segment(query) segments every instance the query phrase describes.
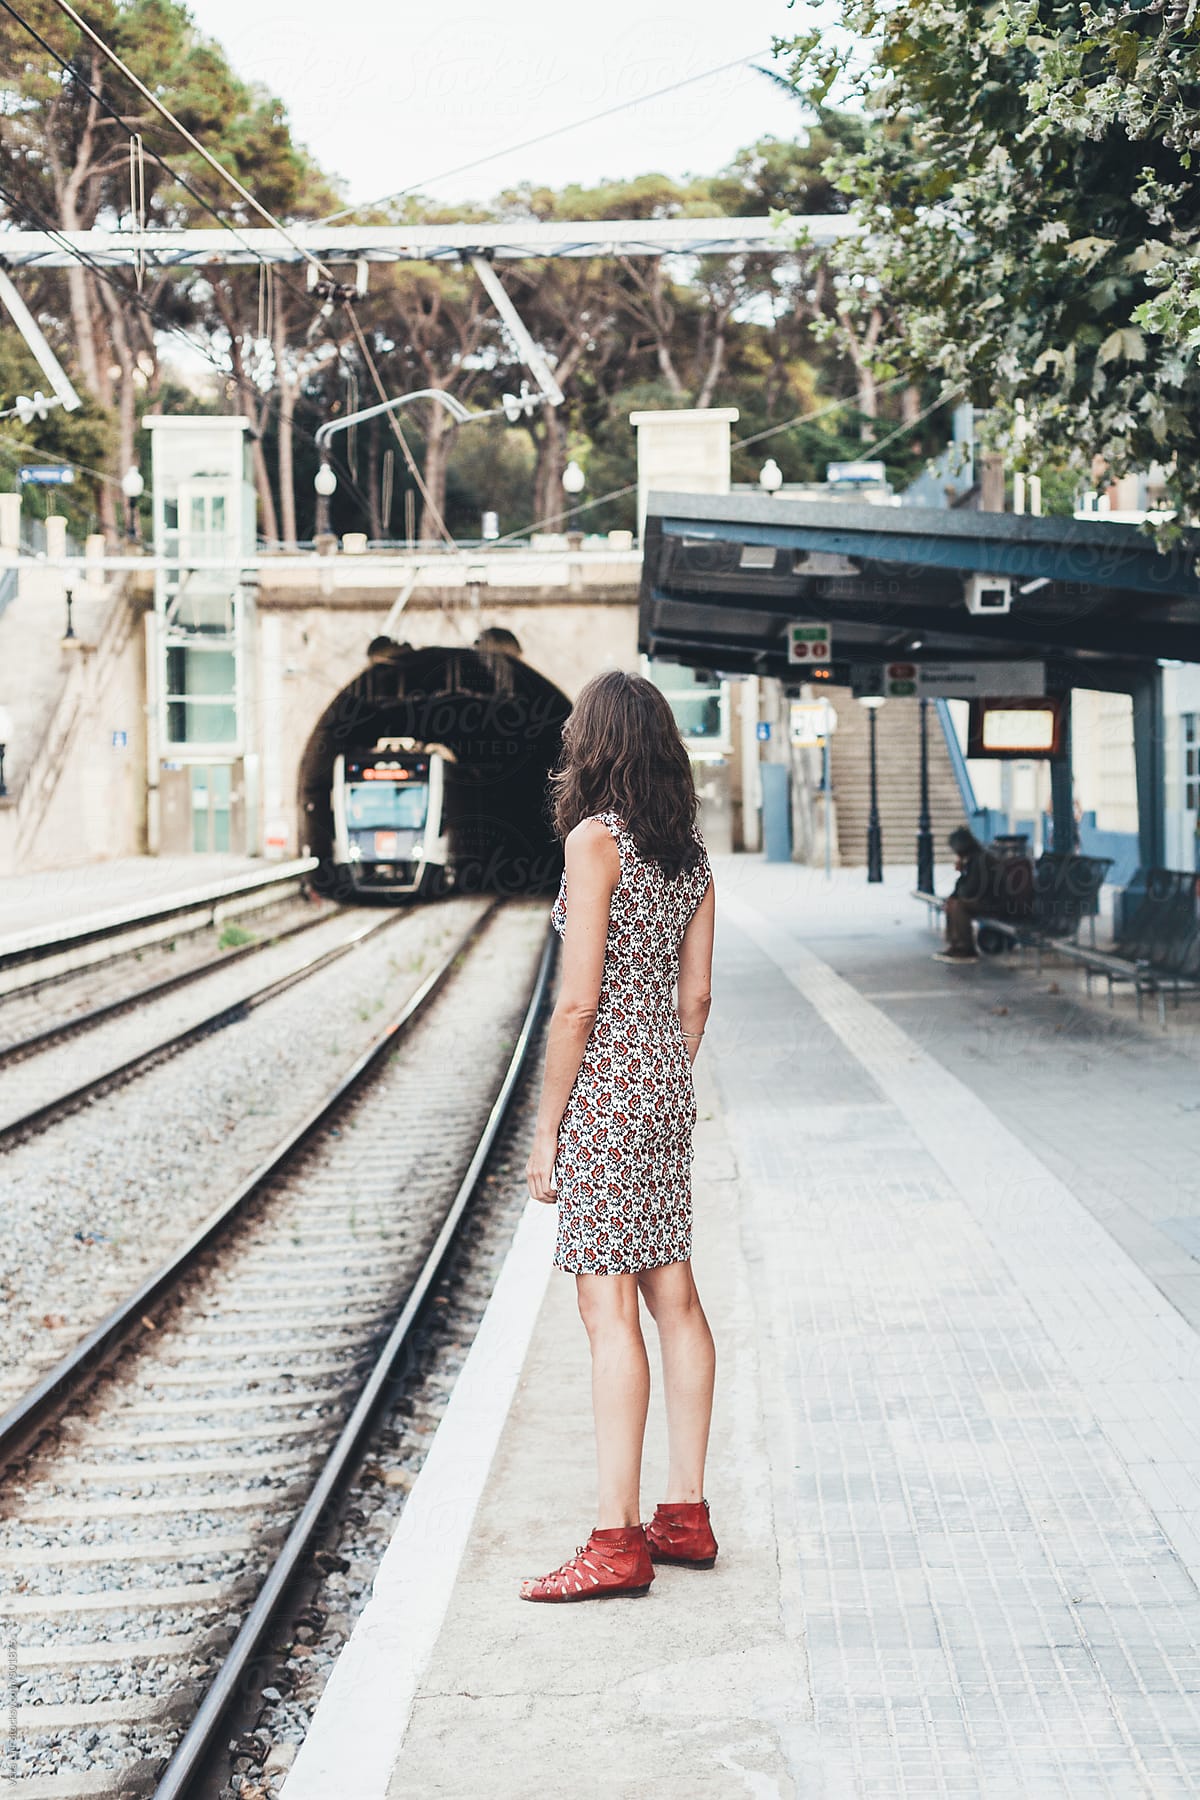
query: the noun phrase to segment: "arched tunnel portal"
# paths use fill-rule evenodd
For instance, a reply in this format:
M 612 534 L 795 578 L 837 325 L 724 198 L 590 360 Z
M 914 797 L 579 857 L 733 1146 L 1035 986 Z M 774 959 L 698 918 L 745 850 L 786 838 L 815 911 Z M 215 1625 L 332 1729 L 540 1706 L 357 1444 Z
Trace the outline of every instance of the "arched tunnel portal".
M 300 839 L 322 863 L 317 885 L 331 891 L 333 838 L 332 781 L 336 756 L 370 748 L 381 738 L 411 738 L 422 744 L 441 744 L 455 754 L 447 776 L 451 862 L 458 891 L 513 893 L 550 891 L 557 882 L 563 859 L 546 814 L 547 777 L 559 754 L 562 726 L 572 704 L 561 690 L 523 660 L 518 640 L 506 630 L 485 631 L 473 647 L 414 647 L 381 637 L 368 646 L 368 666 L 327 706 L 305 748 L 299 775 Z

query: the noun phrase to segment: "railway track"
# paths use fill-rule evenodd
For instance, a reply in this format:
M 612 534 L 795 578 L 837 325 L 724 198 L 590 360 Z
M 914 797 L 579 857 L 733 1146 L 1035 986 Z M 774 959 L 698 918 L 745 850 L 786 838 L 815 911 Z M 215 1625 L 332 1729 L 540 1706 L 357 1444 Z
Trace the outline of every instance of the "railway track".
M 470 928 L 318 1109 L 176 1255 L 0 1422 L 0 1455 L 8 1461 L 35 1446 L 8 1490 L 0 1525 L 1 1605 L 21 1688 L 6 1790 L 24 1800 L 80 1800 L 158 1792 L 164 1800 L 190 1793 L 273 1617 L 368 1435 L 379 1400 L 452 1243 L 514 1089 L 552 965 L 542 906 L 481 906 Z
M 299 957 L 280 955 L 283 966 L 262 982 L 193 1009 L 190 1017 L 167 1028 L 163 1002 L 203 976 L 221 987 L 231 960 L 222 957 L 123 1004 L 106 1005 L 80 1019 L 60 1021 L 40 1045 L 29 1045 L 5 1072 L 0 1098 L 0 1152 L 32 1135 L 114 1087 L 127 1082 L 207 1036 L 248 1016 L 251 1011 L 349 953 L 407 916 L 402 911 L 371 912 L 364 921 L 360 913 L 340 910 L 324 914 L 312 924 L 325 927 L 332 942 Z M 66 1040 L 84 1039 L 73 1060 L 77 1066 L 68 1072 L 61 1051 Z M 287 950 L 297 931 L 293 928 L 262 948 L 261 953 Z
M 246 939 L 211 954 L 211 929 L 193 934 L 198 941 L 179 952 L 173 939 L 153 953 L 148 979 L 138 965 L 148 953 L 118 949 L 104 962 L 44 979 L 34 979 L 0 998 L 0 1068 L 96 1027 L 124 1013 L 157 1000 L 314 928 L 333 915 L 333 908 L 307 900 L 294 902 L 283 919 L 262 922 L 261 933 L 239 932 Z M 169 973 L 156 975 L 155 971 L 174 964 Z

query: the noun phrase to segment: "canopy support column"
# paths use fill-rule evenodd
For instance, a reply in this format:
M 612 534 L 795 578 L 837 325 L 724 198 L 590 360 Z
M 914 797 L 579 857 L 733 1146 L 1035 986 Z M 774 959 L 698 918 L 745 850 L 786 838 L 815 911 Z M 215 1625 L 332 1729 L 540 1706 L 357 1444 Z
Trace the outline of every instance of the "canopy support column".
M 1051 790 L 1051 813 L 1054 851 L 1069 855 L 1075 850 L 1076 830 L 1074 807 L 1073 760 L 1070 698 L 1068 694 L 1062 758 L 1050 764 Z
M 1132 686 L 1134 750 L 1138 816 L 1139 861 L 1143 869 L 1163 866 L 1165 858 L 1165 729 L 1162 670 L 1156 666 L 1134 678 Z

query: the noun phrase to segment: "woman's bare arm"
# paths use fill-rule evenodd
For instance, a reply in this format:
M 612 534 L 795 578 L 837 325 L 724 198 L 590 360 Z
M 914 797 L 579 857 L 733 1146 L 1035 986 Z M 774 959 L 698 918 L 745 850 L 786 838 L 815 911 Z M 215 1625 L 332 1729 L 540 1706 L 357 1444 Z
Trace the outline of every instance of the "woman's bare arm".
M 715 917 L 715 889 L 711 878 L 707 889 L 687 926 L 680 946 L 678 985 L 678 1013 L 690 1060 L 694 1062 L 711 1006 L 711 978 Z
M 608 828 L 596 821 L 584 821 L 569 834 L 565 843 L 568 901 L 560 989 L 549 1027 L 542 1092 L 527 1173 L 531 1197 L 550 1203 L 556 1198 L 552 1180 L 559 1125 L 573 1087 L 596 1016 L 602 982 L 612 894 L 620 878 L 620 854 Z

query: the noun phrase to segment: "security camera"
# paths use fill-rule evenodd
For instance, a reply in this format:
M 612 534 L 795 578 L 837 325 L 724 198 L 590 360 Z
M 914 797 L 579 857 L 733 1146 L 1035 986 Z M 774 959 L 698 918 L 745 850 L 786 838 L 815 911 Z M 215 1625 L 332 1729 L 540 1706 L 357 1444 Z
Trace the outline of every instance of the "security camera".
M 964 585 L 964 599 L 968 613 L 975 616 L 984 615 L 1006 614 L 1011 610 L 1012 596 L 1012 584 L 1008 577 L 973 573 L 966 577 Z

